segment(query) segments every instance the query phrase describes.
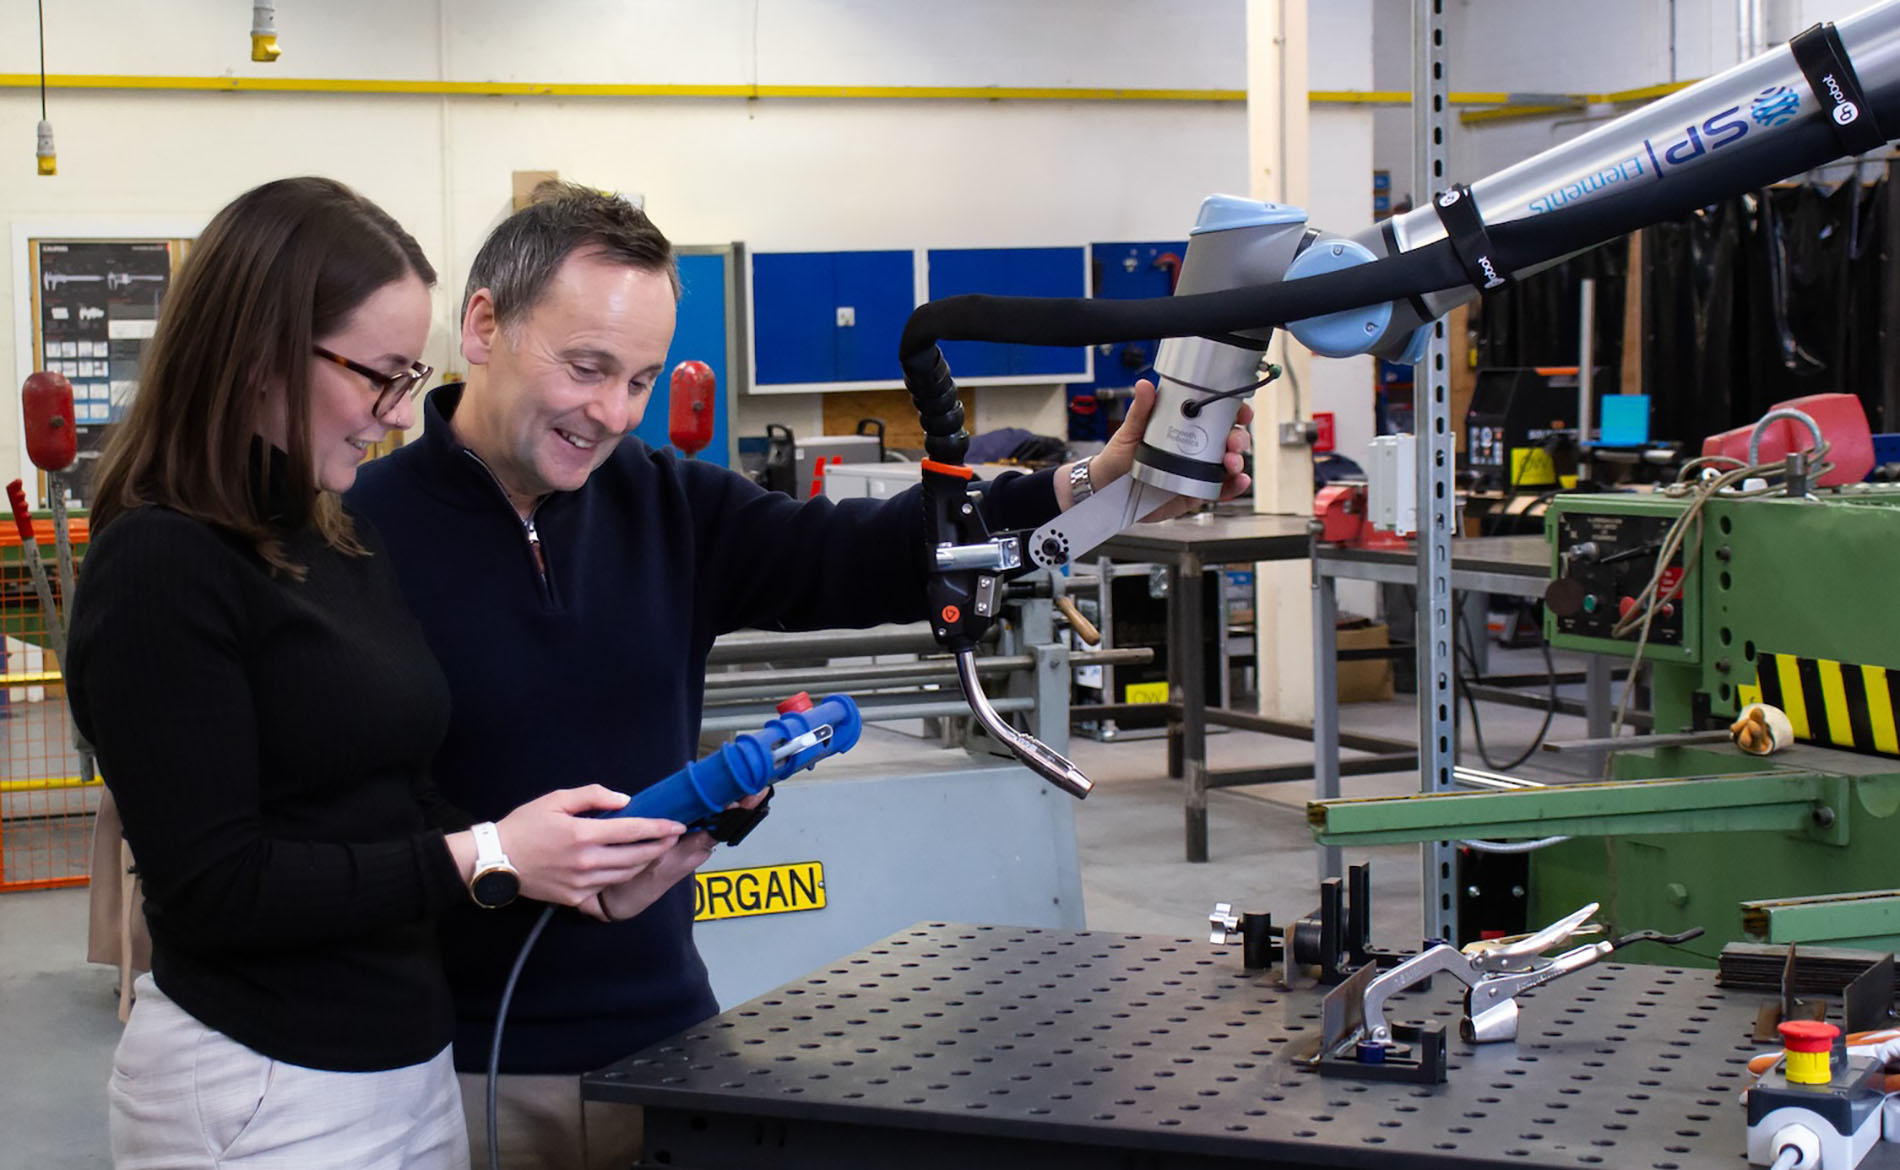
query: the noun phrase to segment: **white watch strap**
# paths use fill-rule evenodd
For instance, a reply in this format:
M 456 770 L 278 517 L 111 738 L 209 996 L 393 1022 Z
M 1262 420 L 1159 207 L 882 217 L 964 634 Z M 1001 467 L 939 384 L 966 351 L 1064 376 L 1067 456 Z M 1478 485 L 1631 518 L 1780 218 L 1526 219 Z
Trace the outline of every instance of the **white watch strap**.
M 496 824 L 491 821 L 472 825 L 471 830 L 477 847 L 478 853 L 475 863 L 475 869 L 477 873 L 495 866 L 506 866 L 511 865 L 503 849 Z

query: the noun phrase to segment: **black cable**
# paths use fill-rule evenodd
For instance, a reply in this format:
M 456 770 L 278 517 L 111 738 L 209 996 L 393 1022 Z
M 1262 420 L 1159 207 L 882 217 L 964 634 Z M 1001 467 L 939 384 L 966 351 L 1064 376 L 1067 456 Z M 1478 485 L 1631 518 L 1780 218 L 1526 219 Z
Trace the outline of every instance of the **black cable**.
M 1230 390 L 1219 391 L 1179 378 L 1157 372 L 1157 379 L 1179 385 L 1185 388 L 1207 394 L 1207 398 L 1189 401 L 1183 405 L 1182 412 L 1190 418 L 1195 417 L 1210 404 L 1220 401 L 1249 394 L 1268 385 L 1280 375 L 1281 367 L 1270 365 L 1264 377 L 1253 383 Z
M 1470 713 L 1474 742 L 1481 761 L 1492 771 L 1504 772 L 1523 764 L 1541 748 L 1553 720 L 1558 701 L 1556 671 L 1548 640 L 1540 638 L 1539 646 L 1547 667 L 1548 695 L 1543 722 L 1531 741 L 1521 754 L 1503 763 L 1494 762 L 1490 757 L 1483 735 L 1476 700 L 1470 691 L 1468 680 L 1459 668 L 1455 657 L 1453 664 L 1454 687 L 1465 702 Z M 1453 637 L 1456 651 L 1470 661 L 1472 676 L 1479 676 L 1475 652 L 1468 644 L 1472 639 L 1461 608 L 1456 611 L 1456 626 L 1461 635 Z
M 44 13 L 44 0 L 38 0 L 38 28 L 40 72 L 41 121 L 47 121 Z
M 507 979 L 498 1007 L 487 1068 L 485 1091 L 486 1114 L 485 1125 L 490 1170 L 500 1170 L 497 1111 L 499 1061 L 505 1021 L 520 974 L 531 951 L 554 912 L 556 906 L 549 904 L 543 911 L 525 938 Z

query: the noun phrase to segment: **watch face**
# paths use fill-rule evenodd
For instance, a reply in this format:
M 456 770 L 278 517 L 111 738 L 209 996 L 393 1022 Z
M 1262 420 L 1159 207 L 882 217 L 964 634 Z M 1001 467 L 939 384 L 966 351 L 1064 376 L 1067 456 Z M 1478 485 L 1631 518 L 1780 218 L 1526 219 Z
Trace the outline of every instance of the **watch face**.
M 498 867 L 486 870 L 476 875 L 470 885 L 471 894 L 476 903 L 487 908 L 499 908 L 513 901 L 519 892 L 520 885 L 518 875 L 511 869 Z

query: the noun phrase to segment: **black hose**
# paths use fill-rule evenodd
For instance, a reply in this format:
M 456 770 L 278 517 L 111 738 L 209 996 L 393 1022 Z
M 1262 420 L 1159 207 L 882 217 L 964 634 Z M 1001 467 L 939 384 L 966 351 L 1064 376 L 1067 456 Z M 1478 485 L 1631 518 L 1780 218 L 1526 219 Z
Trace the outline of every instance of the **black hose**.
M 1466 705 L 1470 715 L 1474 740 L 1480 760 L 1492 771 L 1505 772 L 1526 762 L 1541 748 L 1554 718 L 1558 698 L 1555 666 L 1548 641 L 1541 638 L 1539 645 L 1547 668 L 1548 698 L 1542 723 L 1530 743 L 1521 754 L 1502 764 L 1491 759 L 1483 736 L 1480 717 L 1475 697 L 1470 693 L 1468 679 L 1454 660 L 1454 686 Z M 1456 623 L 1463 636 L 1454 638 L 1457 653 L 1468 660 L 1474 677 L 1479 674 L 1474 650 L 1468 647 L 1470 634 L 1461 609 L 1457 614 Z
M 508 976 L 499 1003 L 486 1073 L 485 1096 L 486 1113 L 485 1128 L 490 1170 L 500 1170 L 497 1111 L 499 1064 L 504 1025 L 520 974 L 530 953 L 555 910 L 555 905 L 546 906 L 525 938 Z

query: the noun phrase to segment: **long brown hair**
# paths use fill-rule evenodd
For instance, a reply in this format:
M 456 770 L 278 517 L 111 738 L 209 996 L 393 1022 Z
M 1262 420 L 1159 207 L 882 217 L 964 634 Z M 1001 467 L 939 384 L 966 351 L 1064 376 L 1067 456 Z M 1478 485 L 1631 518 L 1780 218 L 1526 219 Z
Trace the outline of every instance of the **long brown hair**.
M 96 530 L 130 507 L 159 504 L 247 538 L 272 569 L 300 578 L 303 569 L 287 560 L 272 519 L 294 527 L 313 522 L 331 546 L 356 555 L 363 551 L 335 495 L 318 491 L 310 450 L 310 372 L 314 339 L 336 330 L 375 291 L 410 274 L 433 286 L 437 275 L 413 238 L 383 209 L 332 179 L 305 177 L 273 181 L 245 193 L 221 210 L 198 239 L 176 284 L 165 300 L 133 405 L 109 441 L 95 477 L 91 518 Z M 269 461 L 254 458 L 265 390 L 278 378 L 285 386 L 287 429 L 282 491 L 268 491 Z

